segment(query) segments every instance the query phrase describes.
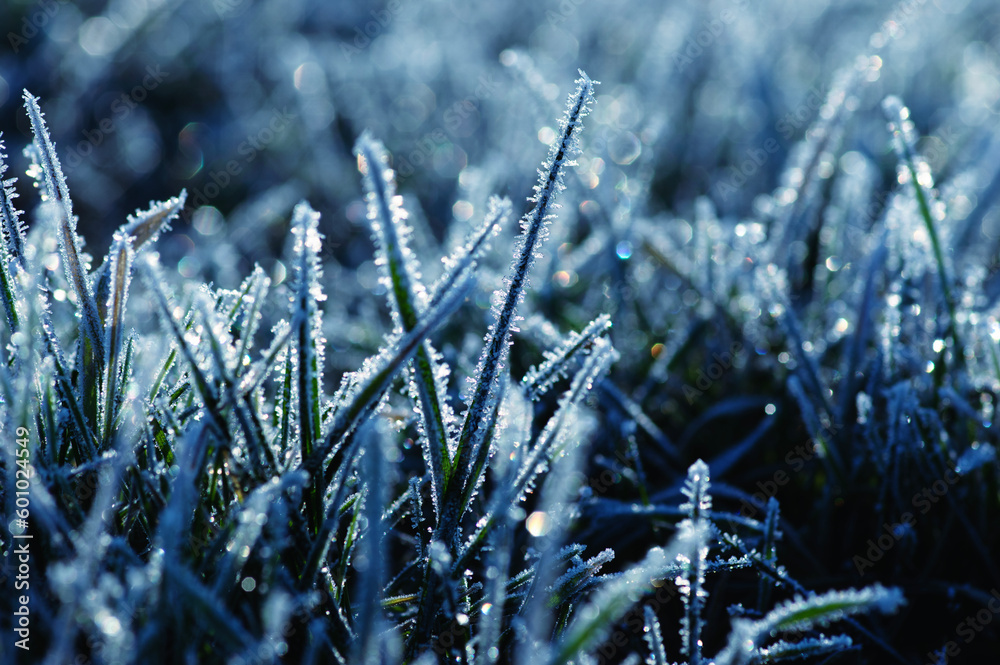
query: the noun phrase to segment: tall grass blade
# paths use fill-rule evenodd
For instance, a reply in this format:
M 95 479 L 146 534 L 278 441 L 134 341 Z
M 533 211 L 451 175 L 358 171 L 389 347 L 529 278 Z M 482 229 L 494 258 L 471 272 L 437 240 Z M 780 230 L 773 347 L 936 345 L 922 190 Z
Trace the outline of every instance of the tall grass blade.
M 94 359 L 105 359 L 104 331 L 97 305 L 89 281 L 89 258 L 83 253 L 81 240 L 76 232 L 77 219 L 72 210 L 72 203 L 62 170 L 36 97 L 25 90 L 23 96 L 34 134 L 36 154 L 40 162 L 44 187 L 44 200 L 54 205 L 57 211 L 54 215 L 55 222 L 53 231 L 59 239 L 62 261 L 68 280 L 76 294 L 80 319 L 81 342 L 87 346 Z M 96 375 L 91 380 L 96 384 Z
M 27 269 L 25 250 L 25 229 L 20 218 L 22 213 L 13 202 L 19 196 L 14 188 L 17 179 L 4 177 L 8 168 L 6 149 L 0 132 L 0 230 L 3 236 L 3 244 L 9 259 L 16 260 L 21 269 Z
M 120 359 L 125 331 L 124 317 L 131 279 L 133 261 L 135 256 L 132 238 L 119 232 L 115 234 L 111 250 L 111 259 L 109 273 L 112 286 L 107 302 L 104 308 L 106 312 L 105 329 L 107 331 L 104 386 L 103 425 L 103 439 L 106 445 L 110 441 L 116 414 L 116 406 L 120 397 L 118 380 Z
M 555 205 L 555 198 L 565 187 L 565 169 L 572 164 L 572 158 L 579 150 L 579 131 L 594 99 L 594 83 L 583 71 L 577 82 L 577 90 L 569 97 L 566 115 L 560 122 L 560 139 L 552 146 L 531 200 L 535 205 L 521 222 L 522 233 L 519 238 L 514 260 L 506 280 L 507 288 L 501 302 L 493 310 L 494 322 L 491 326 L 476 372 L 476 382 L 471 394 L 455 454 L 455 471 L 444 486 L 445 513 L 457 519 L 461 512 L 459 505 L 470 492 L 472 463 L 482 445 L 499 382 L 509 354 L 510 335 L 515 322 L 516 309 L 524 296 L 530 267 L 534 261 L 538 245 L 544 242 Z M 442 539 L 452 547 L 458 529 L 457 522 L 451 521 L 444 524 Z
M 394 326 L 398 332 L 409 332 L 416 326 L 421 315 L 428 307 L 427 293 L 420 281 L 419 263 L 407 243 L 411 230 L 406 223 L 406 213 L 399 203 L 393 174 L 384 147 L 365 132 L 358 141 L 355 150 L 364 179 L 369 209 L 369 219 L 377 249 L 375 262 L 381 269 L 381 279 L 388 292 Z M 431 481 L 436 521 L 440 514 L 439 504 L 444 482 L 451 474 L 451 440 L 455 417 L 446 399 L 448 368 L 435 352 L 428 340 L 416 350 L 413 362 L 410 390 L 419 411 L 424 458 Z
M 295 332 L 295 382 L 298 405 L 298 430 L 301 458 L 311 458 L 321 433 L 322 372 L 324 340 L 322 336 L 321 313 L 317 304 L 327 299 L 319 283 L 322 273 L 318 256 L 322 248 L 322 237 L 318 231 L 319 215 L 305 202 L 301 202 L 293 210 L 292 233 L 295 238 L 293 252 L 295 262 L 292 310 L 292 325 Z M 307 514 L 312 532 L 318 529 L 322 511 L 321 498 L 312 486 Z
M 703 662 L 701 633 L 703 620 L 702 615 L 707 593 L 704 587 L 708 548 L 708 540 L 711 530 L 707 515 L 711 513 L 712 501 L 710 494 L 709 468 L 703 461 L 699 460 L 690 467 L 682 492 L 688 500 L 680 508 L 689 515 L 679 526 L 680 533 L 686 535 L 686 541 L 691 548 L 677 556 L 684 570 L 683 576 L 677 578 L 685 610 L 681 623 L 682 653 L 688 657 L 690 665 L 699 665 Z

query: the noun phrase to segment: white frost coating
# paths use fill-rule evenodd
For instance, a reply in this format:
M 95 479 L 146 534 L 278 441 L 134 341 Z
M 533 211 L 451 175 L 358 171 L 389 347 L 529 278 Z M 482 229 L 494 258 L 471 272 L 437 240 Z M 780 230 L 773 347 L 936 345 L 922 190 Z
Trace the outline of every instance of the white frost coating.
M 26 268 L 26 259 L 24 255 L 25 236 L 26 230 L 20 217 L 22 213 L 14 204 L 14 200 L 19 196 L 14 188 L 17 178 L 4 179 L 5 174 L 8 168 L 6 150 L 0 132 L 0 221 L 7 251 L 10 259 L 16 259 L 18 266 L 22 269 Z
M 292 297 L 292 315 L 293 337 L 296 352 L 293 356 L 295 371 L 299 412 L 298 426 L 303 457 L 311 455 L 316 440 L 320 437 L 321 417 L 320 410 L 325 341 L 322 334 L 322 317 L 317 303 L 325 301 L 326 297 L 319 283 L 322 273 L 319 257 L 322 247 L 322 235 L 318 233 L 319 214 L 304 201 L 295 206 L 292 223 L 294 267 L 294 287 Z
M 101 417 L 106 441 L 110 436 L 112 423 L 114 419 L 114 407 L 118 397 L 117 387 L 120 359 L 125 330 L 124 315 L 130 287 L 133 263 L 135 254 L 131 237 L 119 231 L 115 233 L 110 254 L 109 280 L 112 286 L 105 305 L 106 316 L 105 327 L 107 334 L 105 342 L 106 355 L 104 361 L 106 373 L 104 380 L 104 391 L 105 395 Z
M 468 400 L 468 406 L 457 453 L 456 472 L 461 486 L 469 480 L 463 476 L 471 470 L 470 461 L 476 457 L 488 427 L 488 421 L 497 397 L 499 379 L 505 369 L 509 352 L 510 335 L 516 321 L 515 313 L 527 287 L 528 273 L 537 253 L 537 246 L 544 242 L 555 205 L 554 198 L 565 188 L 564 171 L 575 163 L 571 159 L 579 150 L 579 131 L 593 101 L 594 82 L 581 70 L 576 91 L 569 96 L 566 115 L 560 120 L 560 140 L 553 144 L 543 168 L 539 170 L 539 180 L 534 189 L 535 193 L 529 200 L 534 203 L 533 209 L 521 221 L 522 233 L 518 239 L 511 268 L 505 280 L 505 291 L 501 292 L 492 310 L 494 321 L 489 330 L 476 372 L 477 380 Z M 457 494 L 463 494 L 463 487 L 458 487 Z
M 413 230 L 406 221 L 408 213 L 402 206 L 402 197 L 397 195 L 394 172 L 388 165 L 388 157 L 383 145 L 366 131 L 359 139 L 355 148 L 364 182 L 368 207 L 368 217 L 372 230 L 372 237 L 376 248 L 375 263 L 379 269 L 380 281 L 389 295 L 394 326 L 397 333 L 411 328 L 427 307 L 427 294 L 421 282 L 419 262 L 408 244 Z
M 759 652 L 759 645 L 767 637 L 778 633 L 803 630 L 826 625 L 853 615 L 874 610 L 884 613 L 893 613 L 906 602 L 898 589 L 885 587 L 876 584 L 859 590 L 832 591 L 808 597 L 798 596 L 781 604 L 759 621 L 744 619 L 734 620 L 730 638 L 726 647 L 716 660 L 716 665 L 741 665 L 750 662 Z
M 690 467 L 682 492 L 688 500 L 679 507 L 689 515 L 679 526 L 679 531 L 691 547 L 677 556 L 685 573 L 676 579 L 685 609 L 681 622 L 682 653 L 688 656 L 690 665 L 699 665 L 702 661 L 701 647 L 702 613 L 707 593 L 704 587 L 710 530 L 710 525 L 707 518 L 712 506 L 708 465 L 699 459 Z
M 82 241 L 76 232 L 76 217 L 73 212 L 71 200 L 62 170 L 36 98 L 25 89 L 23 96 L 34 134 L 35 146 L 34 156 L 39 160 L 37 165 L 41 170 L 41 180 L 43 184 L 43 201 L 56 205 L 60 212 L 54 218 L 53 231 L 59 239 L 63 263 L 67 278 L 77 294 L 82 334 L 92 346 L 95 356 L 99 358 L 105 356 L 103 327 L 89 281 L 90 265 L 89 256 L 82 251 Z
M 529 369 L 521 382 L 529 398 L 536 399 L 549 390 L 554 383 L 567 376 L 574 360 L 582 353 L 591 347 L 595 339 L 605 334 L 611 327 L 610 317 L 605 314 L 596 318 L 581 331 L 573 331 L 555 349 L 544 351 L 546 361 Z

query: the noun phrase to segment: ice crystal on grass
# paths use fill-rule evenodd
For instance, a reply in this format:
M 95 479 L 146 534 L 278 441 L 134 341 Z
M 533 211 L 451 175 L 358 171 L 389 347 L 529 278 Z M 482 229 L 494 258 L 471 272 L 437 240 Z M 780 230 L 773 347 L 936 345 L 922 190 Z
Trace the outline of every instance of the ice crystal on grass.
M 735 665 L 752 662 L 759 650 L 761 641 L 769 637 L 785 632 L 791 632 L 824 626 L 862 612 L 877 611 L 883 613 L 892 613 L 899 609 L 905 602 L 898 589 L 886 589 L 878 584 L 861 590 L 833 591 L 809 597 L 800 597 L 784 602 L 759 621 L 739 620 L 735 621 L 728 645 L 715 661 L 721 665 Z
M 490 425 L 489 419 L 501 374 L 505 370 L 510 342 L 510 334 L 515 322 L 515 311 L 524 296 L 529 270 L 535 258 L 537 247 L 544 241 L 555 204 L 554 199 L 565 187 L 564 170 L 573 164 L 572 157 L 579 149 L 579 131 L 594 99 L 594 83 L 582 70 L 576 92 L 569 96 L 566 114 L 560 121 L 560 138 L 551 148 L 543 169 L 539 169 L 539 180 L 532 198 L 533 208 L 521 221 L 521 231 L 510 270 L 505 280 L 506 289 L 492 310 L 493 320 L 477 368 L 474 388 L 471 393 L 455 456 L 455 471 L 446 491 L 450 494 L 445 499 L 453 504 L 469 493 L 469 483 L 477 483 L 478 479 L 469 476 L 473 459 L 481 457 L 484 436 Z
M 407 243 L 411 231 L 405 222 L 406 214 L 397 200 L 394 177 L 383 147 L 368 135 L 363 134 L 355 150 L 364 176 L 369 208 L 369 216 L 377 249 L 376 262 L 380 269 L 382 282 L 389 294 L 394 327 L 398 333 L 412 331 L 428 305 L 427 293 L 420 281 L 419 265 Z M 452 473 L 455 417 L 447 398 L 447 379 L 451 371 L 427 340 L 416 351 L 411 372 L 410 391 L 419 412 L 425 461 L 431 480 L 436 519 L 440 518 L 442 491 Z M 477 250 L 474 244 L 465 255 L 472 257 Z M 454 270 L 459 267 L 456 262 L 450 267 Z M 490 230 L 479 235 L 483 239 Z
M 318 304 L 327 299 L 320 286 L 321 268 L 318 256 L 322 248 L 322 235 L 318 232 L 319 216 L 306 202 L 301 202 L 294 209 L 292 222 L 294 274 L 291 321 L 293 328 L 295 352 L 292 356 L 295 373 L 295 398 L 298 406 L 297 423 L 301 458 L 311 458 L 321 436 L 322 418 L 322 376 L 325 342 L 322 335 L 322 317 Z M 309 515 L 311 529 L 317 529 L 320 517 L 320 496 L 312 487 Z
M 75 290 L 79 311 L 81 331 L 81 347 L 86 343 L 94 357 L 101 358 L 105 356 L 103 327 L 91 287 L 88 274 L 90 270 L 89 257 L 83 252 L 82 241 L 76 231 L 77 218 L 73 212 L 72 203 L 64 176 L 37 99 L 28 92 L 24 90 L 24 101 L 35 137 L 35 152 L 41 171 L 40 178 L 44 185 L 43 200 L 56 208 L 51 212 L 52 232 L 59 239 L 62 261 L 67 279 Z
M 17 179 L 7 177 L 6 172 L 8 168 L 6 149 L 0 133 L 0 222 L 2 222 L 2 230 L 4 247 L 6 251 L 6 261 L 15 260 L 22 269 L 26 267 L 26 259 L 24 255 L 25 239 L 25 228 L 20 217 L 22 213 L 16 206 L 14 202 L 18 195 L 14 187 Z
M 109 268 L 110 293 L 105 308 L 106 313 L 105 328 L 107 335 L 105 344 L 106 354 L 104 361 L 106 372 L 104 379 L 103 437 L 106 442 L 111 438 L 111 433 L 119 398 L 118 382 L 123 343 L 125 332 L 125 313 L 132 273 L 132 264 L 135 256 L 132 237 L 118 232 L 112 244 Z
M 702 612 L 707 593 L 704 589 L 709 530 L 706 514 L 711 511 L 712 502 L 710 494 L 709 467 L 700 460 L 691 466 L 682 492 L 688 501 L 681 505 L 681 510 L 686 511 L 688 516 L 680 525 L 681 533 L 687 536 L 690 549 L 677 557 L 684 569 L 684 574 L 677 579 L 686 611 L 681 622 L 681 635 L 683 643 L 683 651 L 692 665 L 699 665 L 702 661 L 701 646 Z
M 35 97 L 23 97 L 35 142 L 24 151 L 30 180 L 16 184 L 0 145 L 0 428 L 31 457 L 32 646 L 57 665 L 81 657 L 95 662 L 630 663 L 818 662 L 854 650 L 873 661 L 906 663 L 939 645 L 954 621 L 934 632 L 926 607 L 969 616 L 1000 578 L 994 558 L 996 393 L 1000 384 L 1000 272 L 996 271 L 1000 144 L 989 120 L 998 58 L 981 39 L 962 49 L 923 48 L 928 14 L 906 15 L 907 43 L 879 32 L 859 59 L 832 63 L 829 37 L 904 21 L 863 0 L 858 26 L 819 6 L 793 21 L 758 21 L 775 3 L 719 20 L 673 4 L 647 25 L 633 20 L 643 3 L 596 0 L 563 15 L 430 1 L 418 12 L 393 13 L 384 33 L 337 65 L 368 10 L 307 5 L 215 7 L 227 26 L 246 34 L 217 58 L 219 22 L 184 1 L 134 16 L 113 36 L 82 9 L 79 40 L 65 41 L 63 15 L 26 50 L 25 72 L 52 72 L 50 120 L 90 141 L 106 95 L 91 87 L 181 27 L 190 38 L 176 54 L 153 48 L 173 80 L 119 117 L 100 142 L 56 151 Z M 209 106 L 155 131 L 167 96 L 194 71 Z M 613 82 L 596 106 L 592 80 L 581 74 L 560 122 L 560 69 L 575 55 Z M 896 589 L 814 591 L 816 579 L 847 590 L 857 573 L 915 591 L 909 612 L 883 618 L 903 602 Z M 11 507 L 23 467 L 20 447 L 0 450 L 0 503 Z M 165 177 L 189 189 L 132 214 L 134 197 Z M 933 14 L 934 29 L 997 13 L 986 0 L 971 0 L 967 12 Z M 111 249 L 92 266 L 79 232 L 103 223 Z M 509 201 L 489 195 L 536 186 L 518 226 Z M 432 23 L 452 35 L 426 51 L 415 37 Z M 862 561 L 887 524 L 895 541 L 877 560 Z M 887 130 L 877 104 L 887 91 L 910 100 L 914 115 L 890 97 Z M 961 654 L 974 660 L 994 644 L 985 630 Z M 33 181 L 38 192 L 24 216 L 15 189 Z M 73 62 L 56 57 L 66 42 L 88 55 Z M 231 114 L 242 120 L 236 133 L 209 125 Z M 758 66 L 763 43 L 783 74 Z M 703 42 L 724 22 L 726 48 Z M 926 497 L 930 506 L 912 525 L 903 521 Z M 802 59 L 802 34 L 812 36 L 813 58 Z M 554 224 L 557 197 L 572 197 Z M 926 90 L 952 97 L 930 106 Z M 189 206 L 192 223 L 170 225 Z M 577 143 L 587 115 L 587 151 Z M 824 635 L 835 619 L 845 634 Z M 266 62 L 265 77 L 245 63 Z

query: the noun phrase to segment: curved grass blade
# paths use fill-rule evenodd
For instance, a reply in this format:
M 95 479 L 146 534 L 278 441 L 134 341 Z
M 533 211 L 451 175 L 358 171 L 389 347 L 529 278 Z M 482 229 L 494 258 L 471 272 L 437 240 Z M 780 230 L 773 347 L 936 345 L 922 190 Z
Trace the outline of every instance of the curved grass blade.
M 155 243 L 161 233 L 170 229 L 170 223 L 183 208 L 186 198 L 186 190 L 182 190 L 180 194 L 165 201 L 154 203 L 145 211 L 138 211 L 133 215 L 129 215 L 128 219 L 115 233 L 116 238 L 120 235 L 130 238 L 133 253 L 138 253 L 143 246 Z M 107 318 L 106 308 L 109 296 L 113 274 L 111 263 L 113 256 L 110 252 L 98 269 L 93 273 L 92 280 L 96 284 L 95 297 L 101 318 Z
M 889 588 L 877 584 L 860 590 L 831 591 L 808 597 L 799 596 L 781 604 L 760 620 L 735 619 L 728 643 L 716 660 L 716 665 L 744 665 L 759 656 L 760 644 L 766 638 L 780 633 L 804 630 L 821 627 L 856 614 L 878 611 L 882 613 L 892 613 L 906 603 L 899 589 Z

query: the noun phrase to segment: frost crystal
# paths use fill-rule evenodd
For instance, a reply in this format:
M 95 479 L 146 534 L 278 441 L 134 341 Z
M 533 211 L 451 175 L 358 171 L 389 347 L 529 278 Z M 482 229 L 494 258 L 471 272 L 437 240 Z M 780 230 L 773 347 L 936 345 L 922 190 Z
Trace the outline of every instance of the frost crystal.
M 579 131 L 593 101 L 594 82 L 581 70 L 576 92 L 570 95 L 566 114 L 560 122 L 561 139 L 552 146 L 544 168 L 539 171 L 539 181 L 535 188 L 534 207 L 521 221 L 522 233 L 518 240 L 513 263 L 505 280 L 506 293 L 498 292 L 499 298 L 491 311 L 494 321 L 490 328 L 476 371 L 476 384 L 470 396 L 456 455 L 456 474 L 459 487 L 453 491 L 453 502 L 463 495 L 468 496 L 469 475 L 472 460 L 481 455 L 480 449 L 490 425 L 489 419 L 497 400 L 500 378 L 505 370 L 516 309 L 523 298 L 529 271 L 537 252 L 536 246 L 544 241 L 557 194 L 564 189 L 565 169 L 573 164 L 571 159 L 579 150 Z

